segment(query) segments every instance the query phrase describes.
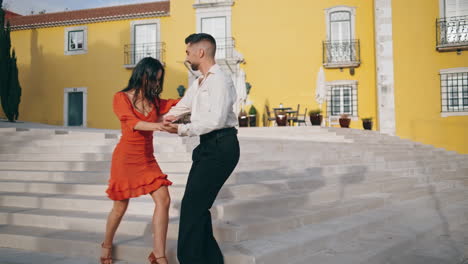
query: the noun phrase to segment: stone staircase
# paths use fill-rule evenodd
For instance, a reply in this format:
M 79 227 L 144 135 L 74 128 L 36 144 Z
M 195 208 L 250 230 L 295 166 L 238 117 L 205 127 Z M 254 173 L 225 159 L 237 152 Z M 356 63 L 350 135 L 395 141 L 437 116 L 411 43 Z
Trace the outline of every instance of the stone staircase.
M 374 132 L 350 129 L 304 127 L 242 128 L 239 133 L 241 147 L 241 159 L 235 171 L 221 191 L 212 209 L 214 233 L 222 248 L 227 264 L 311 264 L 348 264 L 361 263 L 374 264 L 461 263 L 465 256 L 465 245 L 468 227 L 468 203 L 466 186 L 468 182 L 468 156 Z M 106 218 L 112 204 L 105 194 L 112 151 L 119 138 L 118 132 L 92 132 L 49 129 L 28 129 L 0 128 L 0 247 L 40 254 L 61 255 L 71 259 L 85 257 L 98 259 Z M 169 188 L 172 199 L 168 238 L 168 254 L 170 263 L 176 263 L 176 244 L 180 203 L 191 164 L 191 151 L 197 144 L 196 138 L 182 138 L 172 135 L 156 133 L 154 144 L 156 157 L 162 169 L 175 184 Z M 151 217 L 154 205 L 149 196 L 132 199 L 126 215 L 117 233 L 114 253 L 120 263 L 144 263 L 151 248 Z

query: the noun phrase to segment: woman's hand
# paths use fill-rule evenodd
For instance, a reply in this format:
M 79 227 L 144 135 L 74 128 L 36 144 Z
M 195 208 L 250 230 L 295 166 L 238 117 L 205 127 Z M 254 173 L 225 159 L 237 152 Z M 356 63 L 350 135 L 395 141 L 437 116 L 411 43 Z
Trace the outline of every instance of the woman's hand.
M 173 123 L 175 121 L 179 119 L 178 117 L 171 115 L 167 115 L 169 116 L 164 116 L 163 123 L 165 125 L 169 125 Z
M 160 131 L 167 132 L 167 128 L 166 124 L 165 126 L 163 122 L 159 122 L 157 123 L 153 123 L 154 129 L 152 130 L 156 131 Z

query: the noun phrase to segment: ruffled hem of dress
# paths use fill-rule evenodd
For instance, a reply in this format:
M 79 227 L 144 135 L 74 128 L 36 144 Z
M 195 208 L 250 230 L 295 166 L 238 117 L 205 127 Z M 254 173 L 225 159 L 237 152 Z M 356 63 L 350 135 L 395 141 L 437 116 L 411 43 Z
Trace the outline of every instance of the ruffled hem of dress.
M 106 191 L 107 194 L 110 199 L 115 201 L 138 197 L 142 195 L 145 195 L 152 192 L 157 190 L 158 189 L 162 186 L 169 186 L 173 183 L 165 178 L 155 178 L 151 183 L 137 187 L 138 188 L 130 188 L 123 190 L 119 190 L 111 189 L 111 187 L 109 187 Z

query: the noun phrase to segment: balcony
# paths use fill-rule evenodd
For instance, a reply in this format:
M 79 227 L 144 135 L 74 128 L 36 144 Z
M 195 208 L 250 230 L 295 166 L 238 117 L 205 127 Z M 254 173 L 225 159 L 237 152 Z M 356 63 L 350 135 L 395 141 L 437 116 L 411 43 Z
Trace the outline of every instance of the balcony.
M 217 63 L 223 66 L 226 66 L 230 72 L 235 72 L 237 69 L 237 64 L 244 62 L 242 55 L 238 53 L 235 49 L 235 38 L 226 38 L 222 39 L 216 38 L 217 47 L 215 59 L 216 59 Z
M 359 40 L 350 40 L 346 41 L 323 41 L 323 64 L 325 68 L 354 68 L 360 66 L 360 44 Z
M 437 51 L 459 51 L 468 49 L 468 16 L 458 16 L 456 17 L 439 18 L 436 22 L 437 46 Z
M 154 42 L 156 43 L 134 44 L 129 44 L 125 45 L 124 50 L 124 66 L 127 68 L 132 68 L 142 59 L 146 57 L 151 57 L 155 58 L 159 60 L 164 64 L 165 60 L 165 42 Z

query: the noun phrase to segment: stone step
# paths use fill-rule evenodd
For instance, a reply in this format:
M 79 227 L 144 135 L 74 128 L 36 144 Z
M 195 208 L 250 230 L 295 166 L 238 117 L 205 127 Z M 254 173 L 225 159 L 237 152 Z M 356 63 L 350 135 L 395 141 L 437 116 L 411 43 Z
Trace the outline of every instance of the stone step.
M 368 232 L 361 234 L 358 238 L 350 239 L 348 243 L 344 244 L 336 244 L 325 249 L 311 256 L 303 258 L 303 261 L 292 262 L 293 264 L 314 263 L 322 263 L 326 264 L 339 263 L 362 264 L 425 264 L 432 263 L 457 264 L 462 263 L 464 256 L 462 249 L 466 241 L 457 241 L 452 238 L 456 233 L 452 230 L 462 226 L 466 226 L 466 218 L 462 217 L 460 211 L 460 207 L 454 210 L 452 206 L 451 210 L 445 210 L 440 213 L 429 214 L 422 216 L 405 217 L 398 219 L 394 222 L 382 227 L 378 232 Z M 415 251 L 409 251 L 415 248 L 420 250 Z M 436 238 L 433 234 L 438 234 Z M 428 236 L 433 238 L 428 240 Z
M 7 207 L 37 208 L 41 209 L 60 210 L 70 210 L 95 213 L 105 213 L 112 208 L 112 201 L 104 195 L 98 196 L 70 195 L 56 195 L 36 193 L 16 193 L 11 192 L 7 193 L 0 193 L 0 206 Z M 130 214 L 139 215 L 153 215 L 154 203 L 149 195 L 147 195 L 132 199 L 132 206 L 129 207 L 127 212 Z M 170 213 L 171 217 L 178 216 L 179 212 L 178 208 L 180 203 L 174 202 L 171 205 Z
M 112 153 L 64 153 L 60 154 L 48 153 L 37 154 L 29 153 L 22 154 L 0 154 L 0 161 L 14 161 L 18 162 L 23 161 L 85 161 L 105 161 L 110 162 L 112 159 Z M 191 153 L 185 152 L 174 152 L 170 153 L 166 152 L 164 153 L 155 153 L 155 157 L 158 162 L 163 162 L 176 161 L 183 162 L 187 161 L 192 162 Z
M 47 146 L 39 147 L 27 146 L 7 148 L 0 148 L 0 154 L 21 154 L 25 153 L 46 154 L 79 153 L 111 153 L 114 151 L 115 145 L 104 145 L 100 146 L 84 145 L 78 145 L 76 146 Z M 162 153 L 166 152 L 171 153 L 178 152 L 187 153 L 191 153 L 192 148 L 187 146 L 182 145 L 177 147 L 167 146 L 160 146 L 154 149 L 155 153 Z
M 289 257 L 296 256 L 298 252 L 317 251 L 329 245 L 332 240 L 345 240 L 358 236 L 362 237 L 370 230 L 376 230 L 376 227 L 382 227 L 391 223 L 396 219 L 401 219 L 402 213 L 411 213 L 415 208 L 419 208 L 419 218 L 426 219 L 432 219 L 438 213 L 421 213 L 428 210 L 427 205 L 433 204 L 432 199 L 428 198 L 418 202 L 417 206 L 428 204 L 424 207 L 416 207 L 412 206 L 404 212 L 395 205 L 391 208 L 384 208 L 355 214 L 322 224 L 306 226 L 289 232 L 267 237 L 262 239 L 250 240 L 234 244 L 228 243 L 220 243 L 225 256 L 226 263 L 240 264 L 267 263 L 273 264 L 286 263 Z M 72 256 L 99 256 L 99 244 L 103 237 L 102 233 L 52 229 L 32 227 L 20 227 L 8 225 L 0 226 L 0 247 L 12 247 L 29 250 L 37 250 L 43 252 L 58 252 Z M 151 240 L 149 235 L 137 237 L 117 233 L 116 246 L 114 250 L 116 258 L 124 260 L 143 261 L 151 246 Z M 465 198 L 453 193 L 439 195 L 440 205 L 450 203 L 452 207 L 459 201 Z M 175 241 L 168 240 L 168 251 L 169 261 L 175 262 Z M 451 221 L 453 217 L 449 216 L 447 220 Z
M 312 191 L 319 190 L 325 188 L 329 189 L 333 188 L 342 190 L 349 189 L 348 192 L 375 188 L 377 191 L 382 189 L 381 185 L 385 185 L 386 190 L 393 186 L 410 186 L 424 182 L 415 177 L 412 178 L 387 175 L 383 173 L 371 173 L 373 174 L 351 175 L 336 175 L 325 178 L 315 177 L 300 177 L 250 182 L 242 182 L 238 177 L 237 181 L 229 180 L 223 187 L 218 195 L 218 199 L 231 199 L 262 196 L 282 193 Z M 0 178 L 0 192 L 29 193 L 54 194 L 67 194 L 91 196 L 96 196 L 103 195 L 107 187 L 107 181 L 103 179 L 92 183 L 75 181 L 69 178 L 65 181 L 58 182 L 54 181 L 41 181 L 37 179 L 34 181 L 30 181 L 23 178 L 11 177 L 16 179 L 5 180 Z M 175 183 L 169 189 L 173 199 L 181 199 L 187 178 L 187 174 L 171 174 L 168 178 Z M 108 175 L 102 174 L 97 177 L 108 177 Z
M 315 263 L 333 264 L 338 263 L 352 263 L 385 264 L 385 261 L 365 262 L 352 262 L 353 258 L 362 256 L 364 252 L 357 251 L 342 258 L 336 258 L 329 262 L 327 257 L 334 256 L 336 249 L 344 246 L 357 238 L 363 243 L 369 234 L 389 235 L 398 235 L 390 231 L 390 227 L 404 230 L 402 226 L 396 226 L 404 223 L 408 227 L 413 227 L 417 230 L 421 230 L 420 226 L 424 226 L 424 231 L 428 232 L 447 223 L 457 223 L 462 219 L 466 222 L 466 218 L 460 208 L 466 208 L 465 194 L 459 194 L 453 195 L 445 193 L 438 196 L 440 204 L 447 205 L 446 213 L 450 207 L 450 214 L 445 214 L 445 219 L 440 219 L 440 215 L 434 205 L 434 199 L 429 197 L 373 210 L 366 211 L 349 216 L 333 220 L 323 224 L 311 225 L 285 233 L 278 234 L 253 241 L 246 241 L 247 247 L 242 249 L 261 253 L 256 255 L 256 263 L 290 263 L 294 264 Z M 373 241 L 375 247 L 382 246 L 384 241 Z M 405 230 L 411 237 L 416 230 Z M 297 260 L 297 256 L 303 256 L 302 262 Z M 370 251 L 379 256 L 379 251 Z M 414 217 L 416 207 L 418 217 Z M 391 251 L 395 255 L 400 251 Z M 366 244 L 368 249 L 373 245 Z M 315 253 L 326 253 L 321 255 Z
M 59 231 L 55 229 L 51 229 L 30 227 L 19 227 L 6 225 L 0 227 L 0 247 L 10 247 L 24 250 L 63 254 L 71 257 L 96 256 L 97 260 L 100 253 L 100 244 L 105 234 L 101 233 L 65 230 Z M 117 234 L 113 250 L 114 258 L 124 261 L 130 261 L 138 263 L 147 263 L 146 258 L 151 250 L 152 241 L 149 236 L 137 237 Z M 254 257 L 238 251 L 235 247 L 227 244 L 221 246 L 226 264 L 254 264 Z M 176 256 L 176 241 L 168 240 L 166 253 L 169 263 L 178 263 Z
M 283 232 L 309 224 L 318 224 L 336 218 L 383 206 L 382 198 L 367 197 L 337 204 L 326 203 L 318 205 L 313 208 L 281 211 L 244 216 L 236 221 L 226 221 L 214 220 L 213 225 L 214 235 L 218 241 L 227 242 L 238 242 L 258 238 L 279 232 Z M 105 228 L 107 213 L 95 213 L 64 210 L 56 210 L 13 207 L 1 207 L 0 212 L 0 225 L 26 226 L 62 230 L 71 230 L 89 232 L 102 232 Z M 151 216 L 137 215 L 130 215 L 126 214 L 125 219 L 119 227 L 119 234 L 135 236 L 151 235 L 146 232 L 151 229 Z M 178 233 L 178 219 L 174 218 L 169 222 L 168 238 L 176 240 Z
M 253 212 L 258 212 L 261 207 L 267 211 L 282 207 L 287 208 L 294 206 L 301 208 L 309 206 L 314 206 L 319 203 L 339 201 L 361 195 L 378 191 L 395 193 L 391 200 L 404 200 L 427 195 L 430 190 L 425 186 L 412 188 L 410 182 L 415 182 L 414 179 L 401 178 L 397 179 L 376 181 L 370 184 L 360 185 L 351 185 L 344 187 L 333 185 L 324 188 L 312 189 L 299 189 L 293 192 L 266 193 L 262 196 L 257 197 L 243 196 L 232 198 L 232 192 L 229 185 L 225 187 L 212 208 L 213 219 L 220 219 L 227 220 L 238 219 L 239 215 L 244 215 Z M 62 210 L 68 210 L 73 207 L 76 211 L 99 212 L 106 212 L 111 206 L 111 202 L 104 194 L 104 186 L 95 187 L 94 193 L 102 190 L 102 194 L 95 196 L 91 195 L 75 194 L 64 192 L 66 194 L 54 194 L 30 192 L 26 193 L 20 192 L 0 192 L 0 206 Z M 129 210 L 131 214 L 151 215 L 154 204 L 149 196 L 142 196 L 132 200 L 132 206 Z M 174 188 L 170 213 L 172 217 L 178 216 L 181 196 L 183 192 L 183 187 Z M 242 191 L 242 186 L 231 187 L 240 189 L 239 193 L 248 193 L 251 188 L 247 185 Z M 13 187 L 17 183 L 4 185 Z
M 7 248 L 0 248 L 0 263 L 5 264 L 32 264 L 30 263 L 39 264 L 96 264 L 98 260 L 98 257 L 85 256 L 77 257 L 72 257 L 57 253 L 46 253 L 30 251 Z M 126 261 L 114 261 L 113 264 L 136 264 Z
M 106 161 L 54 161 L 56 162 L 48 161 L 0 161 L 0 170 L 21 170 L 44 171 L 103 171 L 105 172 L 110 171 L 111 163 Z M 168 173 L 184 173 L 189 171 L 192 163 L 189 160 L 184 162 L 157 162 L 163 172 Z

